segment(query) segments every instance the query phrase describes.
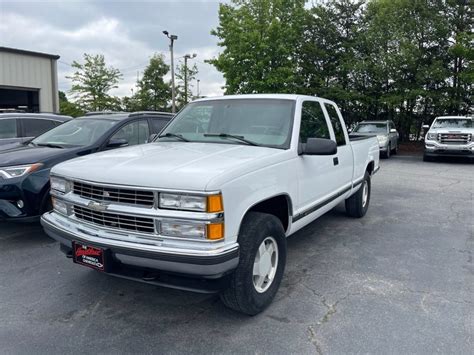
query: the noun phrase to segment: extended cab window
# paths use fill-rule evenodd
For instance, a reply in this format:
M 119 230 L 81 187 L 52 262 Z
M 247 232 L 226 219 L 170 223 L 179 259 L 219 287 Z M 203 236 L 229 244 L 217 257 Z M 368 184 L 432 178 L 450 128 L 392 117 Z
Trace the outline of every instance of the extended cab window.
M 319 102 L 313 101 L 304 101 L 302 107 L 301 123 L 300 132 L 300 143 L 306 143 L 308 138 L 323 138 L 330 139 L 329 129 L 321 106 Z
M 3 119 L 5 120 L 0 120 L 0 139 L 15 138 L 17 138 L 17 123 L 15 119 Z
M 329 116 L 329 118 L 333 127 L 334 133 L 336 138 L 336 142 L 338 146 L 346 145 L 346 141 L 343 127 L 340 119 L 335 107 L 333 105 L 329 104 L 325 104 L 325 106 Z
M 36 137 L 48 131 L 56 126 L 54 121 L 45 119 L 22 119 L 21 123 L 22 122 L 24 134 L 25 137 Z

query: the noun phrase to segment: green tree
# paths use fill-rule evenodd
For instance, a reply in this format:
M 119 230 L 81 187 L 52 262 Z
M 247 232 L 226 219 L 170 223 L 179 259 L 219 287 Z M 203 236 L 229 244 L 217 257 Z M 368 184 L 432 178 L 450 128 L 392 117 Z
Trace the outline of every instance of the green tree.
M 231 4 L 221 4 L 219 8 L 219 26 L 211 32 L 220 39 L 218 45 L 225 48 L 216 58 L 208 61 L 222 72 L 226 80 L 225 92 L 229 94 L 244 93 L 258 93 L 267 92 L 294 93 L 300 90 L 297 62 L 296 58 L 303 34 L 302 30 L 305 11 L 305 0 L 232 0 Z
M 185 69 L 184 63 L 180 64 L 176 67 L 176 73 L 175 73 L 177 81 L 176 92 L 176 98 L 177 106 L 178 110 L 183 107 L 186 103 L 191 101 L 193 96 L 192 89 L 195 86 L 191 83 L 195 80 L 198 73 L 198 68 L 196 64 L 192 66 L 188 65 Z M 185 98 L 187 98 L 187 102 L 185 102 Z M 186 74 L 186 80 L 184 79 Z M 186 89 L 186 95 L 184 94 Z
M 85 112 L 75 103 L 68 100 L 65 93 L 63 91 L 59 91 L 59 96 L 60 112 L 61 114 L 70 116 L 74 117 L 78 117 L 84 115 Z
M 164 80 L 164 76 L 169 72 L 171 66 L 165 64 L 163 55 L 155 54 L 150 60 L 149 64 L 144 71 L 143 76 L 137 83 L 138 89 L 135 99 L 136 107 L 141 110 L 167 110 L 171 97 L 171 91 L 170 84 Z
M 85 63 L 81 63 L 74 61 L 71 66 L 77 70 L 70 76 L 66 76 L 74 82 L 70 91 L 75 98 L 78 104 L 83 110 L 90 111 L 111 110 L 116 109 L 119 104 L 119 99 L 108 94 L 110 90 L 118 87 L 117 85 L 122 76 L 119 70 L 112 67 L 106 66 L 104 55 L 96 55 L 84 54 L 83 59 Z

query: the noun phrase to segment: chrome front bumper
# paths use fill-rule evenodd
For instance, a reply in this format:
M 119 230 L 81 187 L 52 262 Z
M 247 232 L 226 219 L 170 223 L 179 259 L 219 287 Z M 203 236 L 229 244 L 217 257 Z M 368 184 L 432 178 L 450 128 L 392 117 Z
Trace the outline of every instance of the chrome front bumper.
M 130 241 L 125 241 L 123 233 L 119 233 L 107 230 L 103 230 L 97 227 L 66 218 L 54 212 L 48 212 L 41 217 L 41 223 L 48 235 L 59 242 L 67 250 L 71 249 L 73 241 L 79 242 L 109 250 L 115 262 L 135 267 L 171 272 L 193 276 L 214 277 L 224 274 L 236 268 L 239 261 L 239 243 L 224 244 L 212 243 L 190 243 L 191 247 L 177 247 L 176 244 L 166 245 L 167 241 L 161 240 L 147 240 L 129 235 Z

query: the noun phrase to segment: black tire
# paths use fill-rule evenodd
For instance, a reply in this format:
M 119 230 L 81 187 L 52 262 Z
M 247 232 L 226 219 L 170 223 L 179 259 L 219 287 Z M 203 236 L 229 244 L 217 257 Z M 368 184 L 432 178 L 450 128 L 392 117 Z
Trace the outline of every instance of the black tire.
M 423 161 L 427 162 L 431 162 L 434 161 L 434 158 L 430 156 L 427 156 L 425 153 L 423 156 Z
M 269 214 L 257 212 L 249 212 L 245 217 L 238 237 L 240 258 L 238 267 L 233 273 L 230 278 L 230 286 L 222 292 L 220 296 L 223 303 L 228 307 L 236 311 L 250 315 L 255 315 L 263 311 L 273 300 L 279 288 L 283 275 L 286 262 L 286 237 L 282 224 L 278 218 Z M 253 279 L 253 271 L 255 259 L 260 246 L 269 236 L 273 237 L 278 247 L 278 261 L 276 264 L 276 271 L 273 280 L 269 285 L 268 289 L 261 293 L 257 292 Z
M 371 191 L 371 179 L 370 174 L 366 171 L 365 176 L 364 174 L 364 179 L 358 191 L 354 194 L 345 200 L 345 204 L 346 212 L 349 216 L 356 218 L 364 217 L 368 209 L 370 203 Z M 365 206 L 363 202 L 363 197 L 364 187 L 365 184 L 367 184 L 368 193 L 367 198 Z

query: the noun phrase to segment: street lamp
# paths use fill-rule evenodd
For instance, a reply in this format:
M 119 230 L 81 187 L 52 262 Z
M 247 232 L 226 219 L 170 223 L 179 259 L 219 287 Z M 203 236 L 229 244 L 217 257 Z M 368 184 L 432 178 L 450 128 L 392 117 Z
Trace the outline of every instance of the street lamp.
M 184 84 L 185 88 L 184 93 L 184 103 L 187 104 L 187 95 L 188 91 L 187 78 L 187 60 L 190 59 L 194 58 L 198 55 L 195 53 L 191 54 L 193 55 L 187 54 L 184 57 L 184 79 Z
M 200 79 L 197 79 L 197 97 L 199 100 L 200 96 L 200 89 L 199 91 L 200 83 Z
M 170 39 L 170 44 L 169 49 L 170 47 L 171 61 L 171 70 L 172 90 L 172 113 L 176 113 L 175 92 L 175 83 L 174 66 L 174 62 L 173 47 L 174 41 L 178 39 L 178 35 L 170 35 L 168 31 L 164 30 L 163 33 L 166 36 Z

